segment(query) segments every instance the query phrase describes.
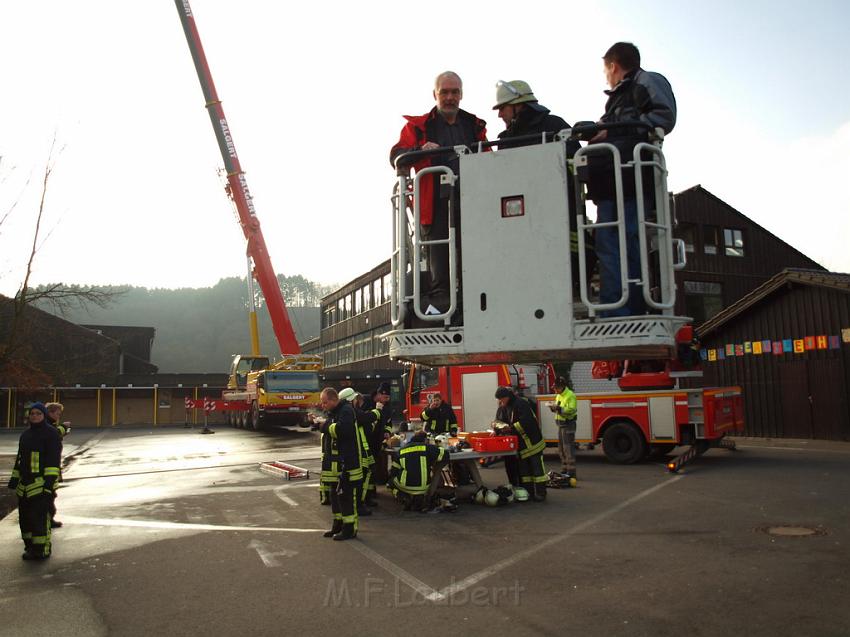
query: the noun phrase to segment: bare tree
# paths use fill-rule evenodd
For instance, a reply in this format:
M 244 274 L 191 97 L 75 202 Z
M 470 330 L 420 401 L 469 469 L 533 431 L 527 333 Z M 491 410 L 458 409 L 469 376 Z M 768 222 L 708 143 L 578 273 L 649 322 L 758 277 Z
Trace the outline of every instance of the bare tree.
M 14 380 L 17 386 L 43 384 L 47 379 L 43 371 L 29 356 L 31 349 L 27 341 L 33 337 L 27 329 L 29 308 L 35 304 L 46 305 L 61 315 L 72 306 L 85 306 L 89 304 L 105 307 L 122 291 L 111 288 L 57 284 L 43 285 L 31 290 L 29 283 L 36 257 L 42 242 L 40 238 L 49 181 L 55 164 L 54 156 L 56 141 L 54 136 L 45 166 L 32 240 L 23 280 L 13 299 L 1 299 L 0 310 L 0 379 L 5 379 L 7 384 Z M 0 224 L 4 222 L 17 204 L 17 201 L 0 219 Z

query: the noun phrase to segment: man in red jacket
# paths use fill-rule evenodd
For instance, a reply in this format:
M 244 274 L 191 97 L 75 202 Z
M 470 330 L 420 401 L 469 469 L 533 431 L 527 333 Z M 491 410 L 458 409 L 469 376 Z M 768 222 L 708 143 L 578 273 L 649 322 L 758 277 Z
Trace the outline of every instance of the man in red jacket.
M 453 71 L 446 71 L 436 76 L 433 94 L 436 104 L 429 113 L 419 116 L 405 116 L 407 122 L 401 131 L 399 140 L 390 150 L 390 162 L 395 167 L 395 159 L 403 153 L 416 150 L 431 150 L 443 147 L 468 146 L 473 150 L 476 142 L 486 141 L 486 122 L 459 108 L 462 97 L 462 79 Z M 420 191 L 421 209 L 421 232 L 423 240 L 448 239 L 448 198 L 439 196 L 439 175 L 423 180 Z M 449 281 L 448 245 L 430 246 L 426 256 L 431 277 L 430 294 L 431 304 L 441 311 L 447 310 L 449 292 L 453 282 Z M 416 171 L 429 166 L 449 166 L 457 175 L 460 161 L 455 153 L 447 152 L 428 156 L 414 163 L 411 167 Z M 459 199 L 455 198 L 453 225 L 456 229 L 456 247 L 458 258 L 458 272 L 460 272 L 460 218 L 457 203 Z

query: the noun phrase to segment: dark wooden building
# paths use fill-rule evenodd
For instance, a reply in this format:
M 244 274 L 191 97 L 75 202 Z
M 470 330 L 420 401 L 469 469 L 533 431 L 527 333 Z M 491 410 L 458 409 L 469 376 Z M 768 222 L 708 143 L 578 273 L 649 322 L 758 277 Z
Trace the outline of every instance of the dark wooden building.
M 675 211 L 678 223 L 673 235 L 684 240 L 686 247 L 687 264 L 685 269 L 676 273 L 678 290 L 676 311 L 680 315 L 693 317 L 696 325 L 701 324 L 755 289 L 785 268 L 823 269 L 821 266 L 773 234 L 702 187 L 698 185 L 674 195 Z
M 753 436 L 850 440 L 850 415 L 847 408 L 850 395 L 850 274 L 839 274 L 817 270 L 787 269 L 777 274 L 762 285 L 713 317 L 698 329 L 703 345 L 704 385 L 740 385 L 744 389 L 747 428 L 746 433 Z

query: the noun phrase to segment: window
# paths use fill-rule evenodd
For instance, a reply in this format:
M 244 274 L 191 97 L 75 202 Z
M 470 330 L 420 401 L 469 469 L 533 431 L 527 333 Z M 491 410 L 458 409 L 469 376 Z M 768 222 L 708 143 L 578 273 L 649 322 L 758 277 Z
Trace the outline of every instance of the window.
M 353 294 L 354 298 L 354 314 L 359 315 L 363 310 L 361 292 L 360 290 L 356 290 Z
M 345 302 L 342 298 L 337 301 L 337 321 L 344 321 L 347 317 L 345 313 Z
M 710 319 L 723 309 L 723 291 L 721 282 L 689 281 L 685 280 L 684 285 L 686 314 L 694 319 L 694 324 L 699 325 Z
M 719 235 L 719 228 L 715 226 L 710 226 L 706 225 L 704 228 L 704 253 L 707 255 L 718 255 Z
M 372 282 L 373 293 L 372 295 L 374 307 L 376 307 L 382 304 L 381 287 L 381 279 L 377 279 Z
M 352 297 L 350 294 L 345 296 L 344 300 L 345 314 L 345 318 L 349 318 L 349 317 L 353 316 L 352 311 Z
M 377 357 L 380 356 L 388 355 L 388 339 L 384 339 L 380 338 L 379 333 L 381 333 L 377 331 L 373 333 L 373 356 Z
M 324 367 L 329 367 L 336 366 L 338 361 L 337 350 L 336 346 L 329 346 L 323 354 Z
M 674 235 L 684 241 L 685 245 L 685 249 L 687 253 L 695 253 L 696 237 L 696 225 L 691 223 L 679 223 L 676 228 Z
M 369 284 L 363 287 L 361 292 L 362 296 L 363 310 L 368 311 L 372 306 L 370 300 L 370 291 L 371 289 Z
M 391 275 L 387 274 L 382 277 L 383 285 L 383 296 L 384 302 L 390 301 L 392 293 L 392 288 Z
M 354 360 L 358 361 L 367 359 L 371 357 L 372 347 L 372 341 L 371 336 L 365 336 L 356 339 L 354 343 Z
M 346 364 L 352 362 L 352 355 L 353 357 L 352 348 L 352 339 L 348 339 L 345 341 L 340 343 L 338 349 L 338 364 L 341 365 Z
M 724 231 L 724 241 L 725 255 L 727 256 L 744 257 L 744 244 L 742 231 L 738 229 L 732 229 L 726 228 Z

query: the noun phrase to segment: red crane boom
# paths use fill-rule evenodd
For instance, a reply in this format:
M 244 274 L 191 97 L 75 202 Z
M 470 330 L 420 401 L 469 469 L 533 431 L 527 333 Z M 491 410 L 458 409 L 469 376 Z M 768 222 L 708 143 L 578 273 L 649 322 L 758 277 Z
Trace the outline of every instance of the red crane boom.
M 248 243 L 247 251 L 254 264 L 254 275 L 264 295 L 275 334 L 282 354 L 300 354 L 301 350 L 290 322 L 279 284 L 272 266 L 244 173 L 240 165 L 234 142 L 220 101 L 217 95 L 190 5 L 188 0 L 175 0 L 176 5 L 205 99 L 207 108 L 227 173 L 228 193 L 235 203 L 243 232 Z

